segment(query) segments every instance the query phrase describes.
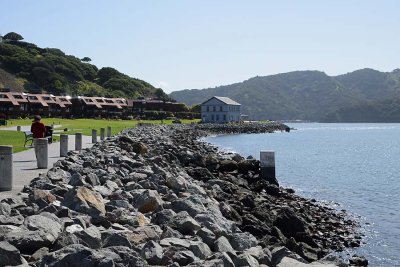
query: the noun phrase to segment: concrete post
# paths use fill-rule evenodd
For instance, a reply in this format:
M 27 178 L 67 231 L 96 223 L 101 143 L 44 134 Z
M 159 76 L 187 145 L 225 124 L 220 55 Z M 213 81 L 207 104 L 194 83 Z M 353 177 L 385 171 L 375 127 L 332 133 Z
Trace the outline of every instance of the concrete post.
M 17 131 L 21 131 L 21 126 L 17 126 Z
M 107 128 L 107 137 L 111 137 L 111 128 L 109 125 Z
M 82 133 L 76 133 L 75 136 L 75 150 L 81 150 L 82 148 Z
M 97 130 L 96 129 L 92 129 L 92 141 L 93 145 L 95 143 L 97 143 Z
M 12 153 L 13 147 L 11 146 L 0 146 L 0 191 L 10 191 L 12 188 L 13 162 L 13 158 Z
M 36 138 L 35 141 L 35 150 L 37 161 L 37 165 L 38 169 L 47 169 L 48 165 L 48 139 L 46 138 Z
M 273 151 L 260 151 L 260 171 L 261 177 L 267 180 L 272 181 L 276 181 L 275 164 L 275 152 Z
M 105 128 L 101 128 L 100 131 L 100 140 L 104 140 L 105 138 Z
M 60 137 L 60 157 L 66 157 L 68 152 L 68 135 L 64 134 L 61 134 Z

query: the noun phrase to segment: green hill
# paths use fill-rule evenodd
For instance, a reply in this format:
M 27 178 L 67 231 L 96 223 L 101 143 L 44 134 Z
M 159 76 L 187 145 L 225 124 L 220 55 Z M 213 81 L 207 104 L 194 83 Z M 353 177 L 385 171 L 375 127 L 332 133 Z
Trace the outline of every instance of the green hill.
M 200 103 L 215 95 L 230 97 L 243 105 L 242 113 L 249 115 L 251 119 L 296 120 L 328 121 L 336 111 L 360 105 L 369 101 L 370 105 L 379 105 L 380 101 L 395 97 L 400 95 L 400 70 L 386 73 L 370 69 L 364 69 L 338 76 L 329 76 L 322 72 L 316 71 L 298 71 L 261 77 L 255 77 L 240 83 L 201 90 L 186 90 L 173 92 L 169 95 L 178 101 L 191 105 Z M 377 109 L 378 113 L 382 109 Z
M 41 48 L 34 44 L 18 40 L 5 40 L 0 45 L 0 75 L 8 78 L 6 84 L 2 83 L 4 87 L 9 87 L 13 90 L 17 90 L 10 80 L 10 76 L 3 73 L 8 73 L 15 77 L 15 83 L 20 85 L 23 90 L 27 92 L 36 93 L 45 92 L 57 95 L 62 94 L 95 96 L 93 95 L 112 97 L 123 97 L 136 98 L 141 96 L 146 97 L 157 97 L 163 99 L 168 99 L 168 97 L 163 91 L 142 80 L 128 76 L 111 67 L 106 67 L 99 69 L 94 65 L 89 63 L 91 59 L 87 57 L 80 59 L 71 55 L 67 55 L 59 49 L 53 48 Z

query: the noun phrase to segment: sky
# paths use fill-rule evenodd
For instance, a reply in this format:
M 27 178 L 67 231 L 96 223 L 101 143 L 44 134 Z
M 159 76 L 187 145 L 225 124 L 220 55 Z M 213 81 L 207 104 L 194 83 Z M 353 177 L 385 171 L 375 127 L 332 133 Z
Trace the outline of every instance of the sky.
M 34 43 L 41 47 L 59 48 L 66 53 L 80 58 L 88 56 L 98 68 L 109 66 L 133 77 L 145 80 L 167 92 L 185 89 L 200 89 L 240 82 L 255 76 L 264 76 L 298 70 L 319 70 L 331 75 L 339 75 L 363 68 L 371 68 L 381 71 L 390 71 L 400 67 L 400 1 L 395 0 L 248 0 L 81 0 L 0 0 L 0 35 L 13 31 L 22 35 L 25 41 Z

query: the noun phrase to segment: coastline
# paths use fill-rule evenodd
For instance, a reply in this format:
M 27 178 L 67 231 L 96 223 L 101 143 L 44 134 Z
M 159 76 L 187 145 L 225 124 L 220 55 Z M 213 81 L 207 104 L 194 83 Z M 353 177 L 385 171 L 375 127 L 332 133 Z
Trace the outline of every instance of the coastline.
M 13 206 L 16 210 L 14 215 L 23 221 L 17 229 L 5 230 L 4 239 L 24 254 L 32 255 L 38 251 L 27 247 L 28 240 L 20 235 L 31 235 L 42 228 L 38 225 L 32 228 L 32 218 L 52 221 L 56 229 L 53 240 L 42 240 L 42 245 L 50 249 L 34 260 L 39 266 L 58 263 L 65 260 L 65 256 L 86 253 L 94 263 L 103 259 L 99 254 L 113 253 L 113 263 L 125 263 L 124 255 L 133 254 L 137 263 L 166 265 L 176 262 L 183 266 L 210 266 L 221 263 L 230 266 L 259 265 L 275 266 L 287 258 L 303 263 L 320 260 L 331 252 L 351 246 L 359 246 L 362 237 L 357 234 L 357 223 L 347 219 L 346 213 L 340 213 L 317 202 L 297 196 L 293 190 L 283 188 L 259 178 L 259 161 L 252 159 L 245 159 L 238 154 L 226 155 L 199 139 L 210 134 L 269 132 L 286 129 L 286 125 L 276 123 L 250 127 L 241 125 L 186 125 L 146 127 L 125 130 L 122 134 L 97 144 L 90 150 L 85 150 L 80 153 L 71 152 L 65 160 L 57 162 L 52 170 L 33 181 L 24 191 L 22 200 L 7 200 L 2 202 L 3 206 Z M 122 254 L 112 248 L 122 245 L 125 250 Z M 329 258 L 328 262 L 340 263 L 338 258 Z M 21 227 L 27 220 L 29 228 Z M 60 218 L 60 213 L 68 215 Z M 85 217 L 85 224 L 80 220 Z

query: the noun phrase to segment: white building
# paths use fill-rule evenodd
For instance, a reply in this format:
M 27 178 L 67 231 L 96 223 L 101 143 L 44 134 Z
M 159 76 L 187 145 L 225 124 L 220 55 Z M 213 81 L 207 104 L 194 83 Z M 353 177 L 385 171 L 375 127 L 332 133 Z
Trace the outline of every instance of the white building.
M 214 96 L 201 104 L 201 117 L 203 122 L 213 123 L 240 122 L 241 113 L 240 112 L 241 105 L 235 101 L 227 97 Z

